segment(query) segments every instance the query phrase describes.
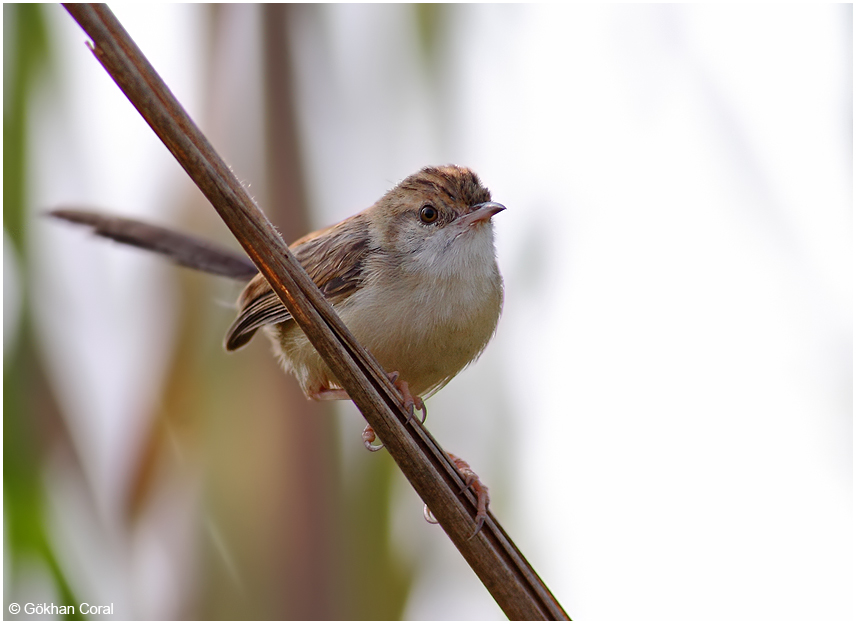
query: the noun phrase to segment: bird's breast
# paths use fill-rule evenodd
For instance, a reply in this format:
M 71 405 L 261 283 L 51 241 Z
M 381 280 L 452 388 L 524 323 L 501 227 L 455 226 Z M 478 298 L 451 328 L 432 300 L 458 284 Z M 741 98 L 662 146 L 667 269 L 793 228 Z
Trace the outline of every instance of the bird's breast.
M 358 340 L 370 350 L 387 371 L 398 371 L 416 396 L 431 393 L 445 383 L 479 355 L 488 343 L 496 327 L 502 305 L 502 281 L 495 265 L 485 271 L 441 278 L 423 275 L 398 275 L 395 280 L 370 280 L 337 308 L 343 320 Z

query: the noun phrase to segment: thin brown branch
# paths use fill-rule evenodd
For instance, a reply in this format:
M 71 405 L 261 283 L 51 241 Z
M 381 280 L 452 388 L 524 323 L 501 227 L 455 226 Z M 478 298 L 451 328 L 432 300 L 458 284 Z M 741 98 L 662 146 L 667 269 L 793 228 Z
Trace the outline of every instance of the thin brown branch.
M 510 619 L 521 620 L 568 620 L 567 615 L 492 515 L 472 540 L 476 501 L 445 453 L 417 420 L 409 420 L 398 399 L 396 391 L 374 358 L 358 344 L 254 202 L 195 125 L 105 4 L 66 4 L 66 8 L 91 39 L 95 56 L 206 196 L 269 283 L 386 446 L 392 457 L 471 567 Z

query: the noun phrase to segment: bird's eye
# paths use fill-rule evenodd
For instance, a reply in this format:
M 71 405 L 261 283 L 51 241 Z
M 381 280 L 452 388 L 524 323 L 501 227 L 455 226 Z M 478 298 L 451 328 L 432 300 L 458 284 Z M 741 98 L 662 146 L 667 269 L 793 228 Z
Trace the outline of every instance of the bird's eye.
M 439 215 L 439 211 L 431 205 L 425 205 L 420 209 L 419 216 L 421 221 L 426 224 L 430 224 L 434 222 L 438 219 Z

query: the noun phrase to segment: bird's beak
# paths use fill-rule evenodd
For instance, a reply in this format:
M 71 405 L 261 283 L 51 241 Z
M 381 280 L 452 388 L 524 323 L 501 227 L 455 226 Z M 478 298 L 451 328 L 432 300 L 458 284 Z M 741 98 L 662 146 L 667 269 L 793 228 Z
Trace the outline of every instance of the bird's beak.
M 504 205 L 494 202 L 485 202 L 471 207 L 469 212 L 458 218 L 458 222 L 463 229 L 482 222 L 486 222 L 490 220 L 492 216 L 506 209 Z

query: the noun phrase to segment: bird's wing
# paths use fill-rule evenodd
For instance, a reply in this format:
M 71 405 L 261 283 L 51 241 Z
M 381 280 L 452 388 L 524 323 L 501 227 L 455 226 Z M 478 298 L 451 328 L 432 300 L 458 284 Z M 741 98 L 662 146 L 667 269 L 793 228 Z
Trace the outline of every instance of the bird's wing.
M 370 249 L 368 223 L 362 214 L 358 214 L 330 228 L 308 234 L 294 243 L 290 249 L 326 298 L 334 305 L 344 300 L 358 288 L 362 277 L 366 256 Z M 260 327 L 288 322 L 292 317 L 260 273 L 252 279 L 238 300 L 239 313 L 226 335 L 225 346 L 228 351 L 236 350 L 246 344 Z

